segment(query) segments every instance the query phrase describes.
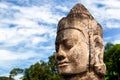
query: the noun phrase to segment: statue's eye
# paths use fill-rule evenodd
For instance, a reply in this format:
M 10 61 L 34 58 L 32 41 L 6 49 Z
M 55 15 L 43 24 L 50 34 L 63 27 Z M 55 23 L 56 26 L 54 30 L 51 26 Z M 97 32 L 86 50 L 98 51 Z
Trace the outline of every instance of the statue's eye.
M 63 43 L 64 48 L 67 49 L 71 49 L 74 45 L 72 41 L 70 40 L 64 40 Z
M 57 41 L 55 44 L 56 50 L 57 53 L 59 49 L 59 43 Z

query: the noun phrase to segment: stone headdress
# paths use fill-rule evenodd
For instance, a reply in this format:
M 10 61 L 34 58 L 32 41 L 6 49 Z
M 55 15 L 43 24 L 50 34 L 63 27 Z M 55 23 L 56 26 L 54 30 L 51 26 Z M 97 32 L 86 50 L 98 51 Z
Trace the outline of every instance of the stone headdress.
M 57 33 L 58 33 L 63 30 L 68 29 L 76 29 L 83 32 L 86 37 L 87 37 L 86 33 L 88 33 L 92 30 L 93 30 L 93 34 L 96 35 L 98 35 L 102 37 L 102 28 L 100 24 L 95 21 L 93 17 L 89 12 L 82 4 L 79 3 L 77 4 L 72 8 L 67 17 L 63 17 L 59 22 L 58 24 Z

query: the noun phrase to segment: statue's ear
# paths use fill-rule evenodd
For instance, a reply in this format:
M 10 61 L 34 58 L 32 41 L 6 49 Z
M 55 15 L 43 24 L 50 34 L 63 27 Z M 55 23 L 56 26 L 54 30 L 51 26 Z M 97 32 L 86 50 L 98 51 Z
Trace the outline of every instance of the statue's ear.
M 94 38 L 95 46 L 94 44 L 95 48 L 94 46 L 95 50 L 95 63 L 94 68 L 95 66 L 95 71 L 96 73 L 101 75 L 105 75 L 106 71 L 106 67 L 103 61 L 103 60 L 104 46 L 102 38 L 100 36 L 96 35 Z
M 96 59 L 95 64 L 99 64 L 103 63 L 103 59 L 104 47 L 103 41 L 101 37 L 101 36 L 96 35 L 95 37 L 94 35 L 94 43 L 95 57 L 95 61 Z
M 95 45 L 94 43 L 95 50 L 100 51 L 100 53 L 102 53 L 103 55 L 104 47 L 103 41 L 101 37 L 101 36 L 96 35 L 94 38 Z

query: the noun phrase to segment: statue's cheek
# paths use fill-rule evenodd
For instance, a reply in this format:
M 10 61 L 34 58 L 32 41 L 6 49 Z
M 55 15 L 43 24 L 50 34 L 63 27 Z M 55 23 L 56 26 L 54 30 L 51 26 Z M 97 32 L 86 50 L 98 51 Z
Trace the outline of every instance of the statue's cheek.
M 81 56 L 82 50 L 78 47 L 71 49 L 68 54 L 68 58 L 71 62 L 75 62 L 79 61 Z

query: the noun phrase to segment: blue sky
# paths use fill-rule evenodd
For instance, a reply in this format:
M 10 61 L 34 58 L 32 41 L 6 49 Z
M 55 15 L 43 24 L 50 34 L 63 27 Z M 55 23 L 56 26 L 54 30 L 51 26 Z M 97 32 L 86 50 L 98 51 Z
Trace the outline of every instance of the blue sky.
M 103 29 L 103 35 L 104 43 L 111 42 L 117 44 L 115 43 L 120 43 L 120 0 L 0 0 L 0 76 L 6 75 L 4 76 L 8 75 L 10 70 L 17 67 L 22 68 L 26 68 L 38 61 L 42 60 L 46 61 L 48 60 L 47 58 L 55 52 L 54 44 L 55 40 L 57 25 L 58 21 L 64 16 L 66 16 L 72 7 L 77 3 L 82 3 L 90 12 L 98 22 L 102 25 Z

